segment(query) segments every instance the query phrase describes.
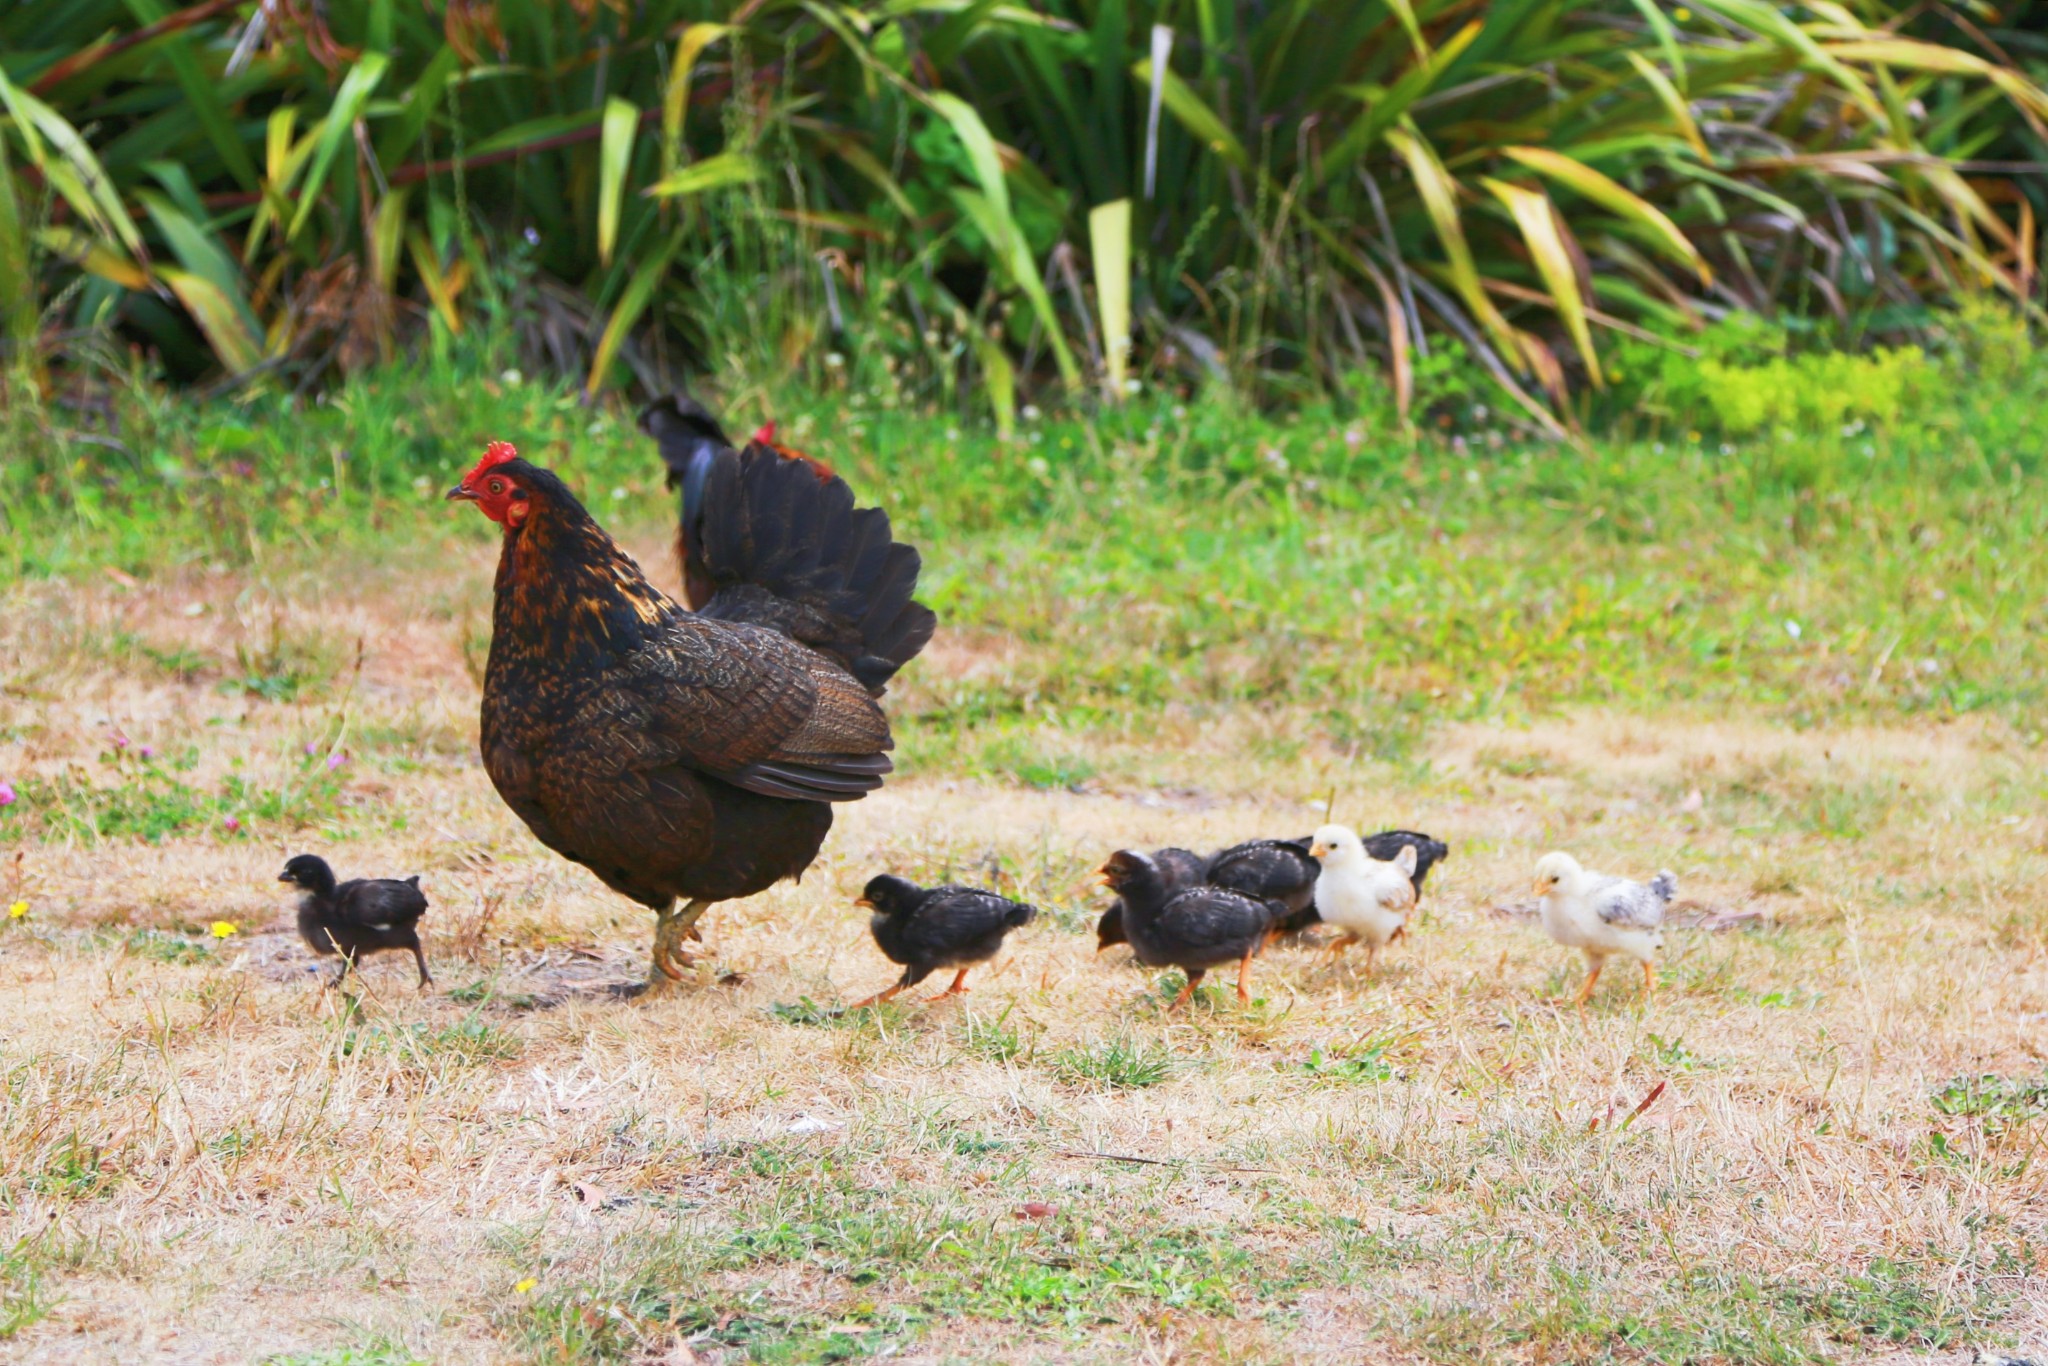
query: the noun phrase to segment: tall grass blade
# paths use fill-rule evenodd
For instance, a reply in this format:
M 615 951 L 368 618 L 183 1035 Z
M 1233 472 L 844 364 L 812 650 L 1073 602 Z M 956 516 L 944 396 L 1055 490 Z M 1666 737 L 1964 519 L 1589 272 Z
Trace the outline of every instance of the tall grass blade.
M 202 71 L 188 32 L 174 30 L 158 42 L 191 111 L 231 175 L 245 188 L 254 190 L 260 185 L 254 164 L 234 124 L 233 117 L 222 100 L 218 78 Z M 167 15 L 159 0 L 125 0 L 126 6 L 144 25 L 161 22 Z
M 1045 333 L 1063 382 L 1070 388 L 1079 388 L 1082 377 L 1026 238 L 1014 219 L 1006 178 L 993 138 L 977 110 L 950 92 L 939 91 L 927 96 L 933 108 L 947 121 L 964 149 L 981 191 L 978 196 L 955 191 L 955 199 L 976 216 L 1015 281 L 1030 302 Z
M 1623 54 L 1662 104 L 1681 134 L 1703 160 L 1712 162 L 1712 154 L 1694 119 L 1688 103 L 1669 77 L 1641 54 L 1631 50 Z
M 643 191 L 646 196 L 659 199 L 691 195 L 757 180 L 763 175 L 763 168 L 751 157 L 741 152 L 728 152 L 692 163 L 663 178 Z
M 320 129 L 309 172 L 301 189 L 297 209 L 285 234 L 287 242 L 296 240 L 319 201 L 322 189 L 342 146 L 351 136 L 354 124 L 388 68 L 390 60 L 385 53 L 371 51 L 363 54 L 344 78 L 335 96 L 333 104 Z
M 1008 441 L 1014 438 L 1016 410 L 1014 367 L 998 342 L 977 328 L 971 334 L 992 416 L 1000 439 Z
M 593 396 L 605 387 L 613 363 L 623 342 L 646 308 L 667 269 L 683 242 L 683 232 L 677 231 L 643 260 L 630 278 L 613 309 L 596 347 L 585 389 L 586 396 Z
M 1456 201 L 1457 186 L 1428 142 L 1410 127 L 1388 131 L 1387 142 L 1404 158 L 1448 259 L 1450 278 L 1467 306 L 1499 344 L 1510 364 L 1520 365 L 1523 352 L 1511 328 L 1484 291 L 1463 227 Z
M 1242 145 L 1220 117 L 1183 81 L 1163 64 L 1156 66 L 1148 59 L 1136 63 L 1132 69 L 1135 79 L 1149 89 L 1156 85 L 1164 104 L 1176 118 L 1200 143 L 1232 165 L 1241 169 L 1249 169 L 1250 161 Z
M 1502 149 L 1503 154 L 1522 165 L 1564 185 L 1618 216 L 1646 230 L 1653 242 L 1669 257 L 1693 270 L 1704 284 L 1711 284 L 1711 272 L 1695 245 L 1665 213 L 1605 174 L 1570 157 L 1547 148 L 1527 146 L 1509 146 Z
M 1154 197 L 1156 189 L 1160 130 L 1165 81 L 1170 71 L 1170 60 L 1174 37 L 1172 28 L 1163 24 L 1154 24 L 1150 32 L 1151 52 L 1148 66 L 1147 123 L 1144 169 L 1144 192 L 1148 201 Z
M 233 377 L 248 373 L 262 362 L 264 354 L 264 335 L 252 327 L 245 308 L 205 277 L 173 267 L 158 267 L 157 276 L 169 286 L 203 333 L 223 368 Z
M 34 163 L 77 211 L 101 231 L 117 238 L 126 251 L 137 260 L 147 259 L 143 241 L 114 184 L 83 137 L 55 109 L 14 85 L 0 70 L 0 102 L 5 104 Z M 61 163 L 50 160 L 44 148 L 45 139 L 62 159 Z
M 143 190 L 136 196 L 184 269 L 207 284 L 220 305 L 232 311 L 238 323 L 235 336 L 261 335 L 263 330 L 244 293 L 242 277 L 234 259 L 216 239 L 163 195 Z M 232 373 L 248 368 L 248 364 L 234 362 L 216 348 L 217 355 Z M 207 328 L 210 340 L 214 334 Z
M 1582 297 L 1573 263 L 1549 198 L 1541 192 L 1483 176 L 1480 183 L 1507 207 L 1523 237 L 1531 257 L 1562 320 L 1578 348 L 1596 388 L 1605 386 L 1587 319 L 1587 301 Z
M 38 319 L 38 291 L 33 269 L 32 246 L 23 217 L 5 141 L 0 139 L 0 347 L 4 347 L 4 355 L 0 355 L 0 392 L 17 376 L 31 375 L 35 365 L 35 342 Z
M 1130 239 L 1132 204 L 1128 198 L 1093 207 L 1089 218 L 1092 262 L 1098 309 L 1102 328 L 1107 383 L 1113 401 L 1121 402 L 1125 395 L 1130 343 Z
M 600 176 L 597 231 L 600 264 L 610 266 L 617 236 L 625 183 L 630 169 L 639 119 L 639 110 L 627 100 L 615 96 L 608 99 L 604 110 L 600 152 Z
M 678 44 L 664 89 L 662 109 L 662 176 L 673 176 L 684 164 L 684 139 L 692 69 L 705 48 L 734 31 L 731 25 L 699 21 L 685 29 Z

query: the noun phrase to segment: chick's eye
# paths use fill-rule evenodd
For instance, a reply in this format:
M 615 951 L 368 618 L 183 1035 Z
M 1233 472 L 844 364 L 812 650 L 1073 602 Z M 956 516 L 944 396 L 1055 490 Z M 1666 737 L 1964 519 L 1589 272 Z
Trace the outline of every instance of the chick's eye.
M 505 491 L 505 484 L 503 480 L 495 478 L 489 481 L 488 485 L 488 489 L 491 494 L 495 496 L 502 495 Z

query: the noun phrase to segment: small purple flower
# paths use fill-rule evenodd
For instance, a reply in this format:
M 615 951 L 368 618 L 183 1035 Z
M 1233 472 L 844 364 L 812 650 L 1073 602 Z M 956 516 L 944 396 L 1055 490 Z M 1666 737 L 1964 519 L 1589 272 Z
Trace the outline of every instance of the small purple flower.
M 143 760 L 153 760 L 156 756 L 156 750 L 154 746 L 148 744 L 144 744 L 138 747 L 138 756 Z
M 123 732 L 116 730 L 111 733 L 111 742 L 116 751 L 124 750 L 130 745 L 130 740 Z
M 0 807 L 5 807 L 14 804 L 17 799 L 17 793 L 10 781 L 0 779 Z
M 307 741 L 304 746 L 304 753 L 309 756 L 314 755 L 318 749 L 317 743 L 313 741 Z
M 347 762 L 346 756 L 341 754 L 331 754 L 327 760 L 327 769 L 331 772 L 337 770 Z
M 230 815 L 224 818 L 223 827 L 230 834 L 238 832 L 241 828 L 241 823 L 238 817 Z

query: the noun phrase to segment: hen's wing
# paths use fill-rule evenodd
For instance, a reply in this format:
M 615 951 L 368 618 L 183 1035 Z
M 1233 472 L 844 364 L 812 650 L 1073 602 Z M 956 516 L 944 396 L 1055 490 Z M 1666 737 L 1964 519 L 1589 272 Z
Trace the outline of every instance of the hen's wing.
M 427 908 L 427 900 L 414 881 L 379 879 L 350 880 L 337 888 L 334 903 L 336 920 L 342 924 L 366 929 L 413 923 L 419 920 Z
M 1663 923 L 1667 898 L 1660 897 L 1654 887 L 1610 876 L 1592 890 L 1590 897 L 1598 918 L 1605 923 L 1624 928 L 1648 930 L 1658 928 Z
M 572 728 L 579 733 L 612 735 L 609 758 L 624 771 L 647 772 L 678 764 L 762 795 L 817 801 L 851 801 L 878 787 L 892 766 L 885 754 L 893 745 L 886 716 L 864 686 L 829 659 L 768 628 L 677 616 L 656 642 L 634 653 L 606 687 L 592 693 Z

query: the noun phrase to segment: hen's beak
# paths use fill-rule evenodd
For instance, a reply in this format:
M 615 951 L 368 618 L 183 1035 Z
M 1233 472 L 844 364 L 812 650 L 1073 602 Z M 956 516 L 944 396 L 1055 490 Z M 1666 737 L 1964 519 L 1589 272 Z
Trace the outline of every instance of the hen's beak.
M 459 484 L 448 490 L 444 496 L 444 501 L 478 501 L 479 495 L 465 484 Z

